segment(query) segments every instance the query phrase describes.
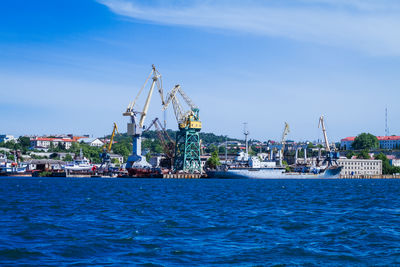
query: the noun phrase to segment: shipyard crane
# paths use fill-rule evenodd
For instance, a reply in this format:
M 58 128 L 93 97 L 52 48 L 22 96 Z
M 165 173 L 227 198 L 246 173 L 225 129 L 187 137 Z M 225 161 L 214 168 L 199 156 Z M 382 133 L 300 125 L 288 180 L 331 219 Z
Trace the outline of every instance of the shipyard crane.
M 107 169 L 111 161 L 110 154 L 114 138 L 116 133 L 120 134 L 119 133 L 118 128 L 116 123 L 114 122 L 113 126 L 113 130 L 111 135 L 109 143 L 105 143 L 103 147 L 103 151 L 100 155 L 100 157 L 102 160 L 102 162 L 100 168 L 102 168 L 104 164 L 105 166 L 106 164 L 106 169 Z
M 289 125 L 286 121 L 285 124 L 284 129 L 283 131 L 281 141 L 281 146 L 282 144 L 281 151 L 281 157 L 279 158 L 283 159 L 284 151 L 286 143 L 286 137 L 287 135 L 290 131 Z
M 162 127 L 160 120 L 156 117 L 148 127 L 147 127 L 145 131 L 148 131 L 154 126 L 156 130 L 157 135 L 163 147 L 163 150 L 165 154 L 170 161 L 171 167 L 173 166 L 174 158 L 175 143 L 169 135 L 164 127 Z
M 164 99 L 162 88 L 159 91 L 161 98 L 164 112 L 169 106 L 172 103 L 179 130 L 176 135 L 175 149 L 174 166 L 174 171 L 181 171 L 190 173 L 194 173 L 196 172 L 201 173 L 202 171 L 200 155 L 201 155 L 201 150 L 199 133 L 202 126 L 199 116 L 199 109 L 187 95 L 183 90 L 180 85 L 176 85 L 168 94 L 166 99 Z M 178 93 L 190 109 L 185 112 L 178 98 Z
M 323 133 L 325 145 L 325 149 L 327 153 L 326 158 L 323 162 L 323 164 L 327 163 L 329 167 L 333 165 L 333 161 L 337 166 L 337 161 L 335 161 L 339 158 L 339 154 L 336 150 L 336 147 L 334 146 L 331 148 L 329 143 L 325 126 L 324 117 L 325 116 L 321 116 L 319 119 L 319 128 L 321 128 Z
M 133 147 L 132 148 L 132 155 L 129 156 L 127 162 L 126 167 L 128 170 L 139 168 L 147 168 L 151 167 L 151 166 L 142 155 L 141 144 L 142 133 L 144 129 L 144 123 L 149 107 L 154 88 L 157 84 L 159 91 L 162 91 L 162 84 L 161 75 L 155 67 L 156 66 L 152 65 L 152 69 L 150 74 L 145 81 L 144 85 L 142 86 L 134 100 L 129 104 L 126 110 L 122 115 L 130 117 L 130 120 L 127 125 L 127 131 L 128 135 L 132 136 Z M 142 92 L 146 86 L 151 77 L 152 79 L 151 85 L 143 108 L 140 112 L 136 109 L 135 105 Z M 140 118 L 136 117 L 140 114 Z

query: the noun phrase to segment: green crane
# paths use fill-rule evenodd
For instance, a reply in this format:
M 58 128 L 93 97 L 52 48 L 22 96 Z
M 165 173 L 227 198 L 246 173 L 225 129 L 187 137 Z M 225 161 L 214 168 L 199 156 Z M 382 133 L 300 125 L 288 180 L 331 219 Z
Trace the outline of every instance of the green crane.
M 174 113 L 178 123 L 179 130 L 176 135 L 174 165 L 174 172 L 182 171 L 186 173 L 202 173 L 201 158 L 200 160 L 201 150 L 200 138 L 199 133 L 202 126 L 199 116 L 199 109 L 185 93 L 182 89 L 180 85 L 176 85 L 168 95 L 166 100 L 164 100 L 162 89 L 159 89 L 162 101 L 164 112 L 168 107 L 171 102 L 172 102 Z M 189 107 L 188 111 L 184 112 L 177 96 L 179 94 Z

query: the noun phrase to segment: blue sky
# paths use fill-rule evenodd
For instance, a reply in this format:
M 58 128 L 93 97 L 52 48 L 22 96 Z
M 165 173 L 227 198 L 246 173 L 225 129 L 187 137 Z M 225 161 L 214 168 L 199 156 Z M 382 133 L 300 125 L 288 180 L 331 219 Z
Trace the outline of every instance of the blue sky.
M 48 0 L 33 1 L 7 0 L 1 2 L 0 15 L 0 88 L 1 132 L 15 135 L 69 133 L 100 136 L 111 132 L 114 120 L 124 132 L 127 119 L 121 115 L 128 104 L 135 96 L 151 69 L 151 64 L 155 64 L 163 77 L 164 91 L 169 91 L 178 82 L 199 107 L 204 131 L 236 137 L 242 137 L 243 122 L 248 122 L 251 138 L 264 140 L 280 138 L 286 120 L 292 129 L 288 138 L 298 140 L 315 140 L 323 137 L 318 126 L 318 117 L 325 114 L 329 138 L 334 140 L 364 132 L 383 135 L 385 128 L 385 107 L 388 107 L 390 134 L 399 134 L 400 108 L 398 104 L 400 77 L 398 73 L 400 65 L 400 2 L 393 0 L 335 0 L 196 1 L 64 0 Z M 160 98 L 154 93 L 147 122 L 156 116 L 162 118 Z M 168 128 L 177 128 L 172 112 L 168 110 Z

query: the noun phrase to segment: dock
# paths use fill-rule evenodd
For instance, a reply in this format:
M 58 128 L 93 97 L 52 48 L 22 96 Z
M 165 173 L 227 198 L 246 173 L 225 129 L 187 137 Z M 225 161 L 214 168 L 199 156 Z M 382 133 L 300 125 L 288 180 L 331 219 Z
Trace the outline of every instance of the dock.
M 163 179 L 195 179 L 206 178 L 206 175 L 204 174 L 188 174 L 180 173 L 176 173 L 174 174 L 163 174 Z

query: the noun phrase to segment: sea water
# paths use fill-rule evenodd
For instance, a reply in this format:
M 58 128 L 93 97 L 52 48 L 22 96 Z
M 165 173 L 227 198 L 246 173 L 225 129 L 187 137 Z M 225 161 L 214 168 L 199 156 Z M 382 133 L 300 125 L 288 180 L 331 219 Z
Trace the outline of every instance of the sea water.
M 13 178 L 1 177 L 0 182 L 0 265 L 62 265 L 66 264 L 87 265 L 162 265 L 166 266 L 221 265 L 249 266 L 260 265 L 305 265 L 309 266 L 344 265 L 400 265 L 400 180 L 256 180 L 180 179 L 112 179 L 90 178 Z

